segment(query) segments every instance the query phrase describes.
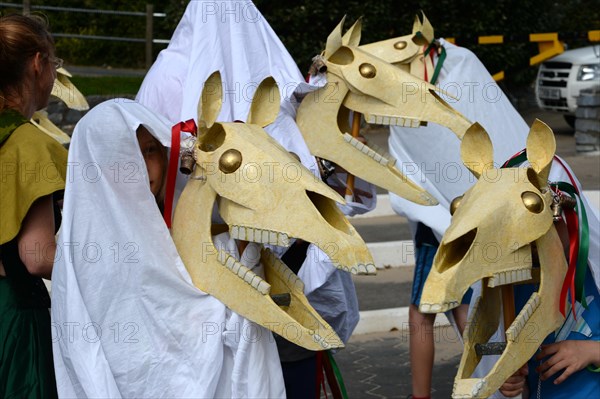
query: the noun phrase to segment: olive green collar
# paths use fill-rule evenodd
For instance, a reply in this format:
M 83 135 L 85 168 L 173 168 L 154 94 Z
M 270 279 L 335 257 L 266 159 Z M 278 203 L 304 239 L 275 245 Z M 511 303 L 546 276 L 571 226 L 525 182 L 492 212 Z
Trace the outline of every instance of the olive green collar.
M 6 139 L 10 136 L 15 129 L 28 121 L 19 113 L 11 109 L 8 109 L 0 112 L 0 145 L 2 145 Z

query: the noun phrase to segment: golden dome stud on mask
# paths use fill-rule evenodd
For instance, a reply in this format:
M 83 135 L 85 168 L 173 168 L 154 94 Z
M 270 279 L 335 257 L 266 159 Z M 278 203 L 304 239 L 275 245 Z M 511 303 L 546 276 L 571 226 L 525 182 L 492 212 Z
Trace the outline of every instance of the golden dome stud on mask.
M 451 203 L 450 206 L 450 214 L 453 215 L 456 211 L 459 206 L 463 197 L 464 196 L 459 196 L 455 198 L 454 198 Z
M 240 166 L 242 162 L 242 157 L 241 153 L 237 150 L 233 149 L 229 149 L 223 153 L 219 160 L 219 168 L 223 173 L 228 174 L 235 172 Z
M 521 196 L 523 203 L 528 210 L 536 214 L 541 212 L 544 208 L 544 202 L 542 198 L 537 194 L 530 191 L 526 191 L 521 194 Z
M 366 63 L 364 63 L 359 66 L 359 71 L 362 76 L 369 79 L 374 78 L 376 75 L 376 68 L 372 64 Z
M 399 41 L 394 44 L 394 48 L 398 50 L 401 50 L 407 47 L 407 42 L 405 41 Z

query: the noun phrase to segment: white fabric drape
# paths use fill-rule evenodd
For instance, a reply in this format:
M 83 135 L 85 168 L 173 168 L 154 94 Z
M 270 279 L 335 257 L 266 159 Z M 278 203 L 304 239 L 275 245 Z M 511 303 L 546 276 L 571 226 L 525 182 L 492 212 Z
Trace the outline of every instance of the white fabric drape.
M 155 398 L 160 397 L 269 397 L 285 397 L 279 359 L 271 333 L 232 312 L 216 299 L 195 288 L 178 254 L 150 189 L 145 164 L 134 132 L 141 123 L 165 146 L 170 146 L 170 128 L 163 118 L 131 100 L 115 99 L 96 106 L 77 124 L 70 147 L 68 176 L 64 202 L 63 219 L 53 273 L 52 298 L 53 346 L 59 395 L 65 397 Z
M 315 160 L 310 154 L 295 123 L 294 90 L 304 80 L 294 61 L 266 20 L 252 2 L 243 0 L 222 2 L 206 1 L 191 1 L 175 31 L 168 47 L 160 53 L 147 75 L 136 97 L 138 101 L 167 118 L 172 124 L 191 119 L 197 119 L 197 106 L 206 79 L 215 71 L 220 71 L 223 84 L 223 103 L 217 122 L 246 121 L 255 90 L 263 79 L 272 76 L 278 84 L 281 96 L 281 111 L 275 123 L 265 128 L 282 146 L 298 155 L 304 165 L 314 168 Z

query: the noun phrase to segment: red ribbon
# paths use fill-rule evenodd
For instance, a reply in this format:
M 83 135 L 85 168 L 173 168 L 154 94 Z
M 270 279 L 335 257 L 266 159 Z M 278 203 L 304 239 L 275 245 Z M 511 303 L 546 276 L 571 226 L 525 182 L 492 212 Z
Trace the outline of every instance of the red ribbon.
M 172 213 L 175 185 L 179 161 L 180 141 L 181 131 L 190 133 L 195 137 L 197 133 L 197 127 L 194 120 L 191 119 L 184 122 L 180 122 L 172 127 L 171 148 L 169 163 L 167 173 L 166 191 L 165 195 L 164 210 L 164 217 L 166 225 L 170 230 L 172 222 Z
M 574 317 L 576 319 L 575 308 L 575 278 L 577 265 L 579 244 L 579 223 L 578 216 L 573 209 L 564 209 L 569 238 L 569 262 L 567 274 L 563 283 L 560 296 L 560 310 L 562 315 L 566 317 L 565 313 L 566 303 L 566 297 L 567 291 L 570 287 L 571 310 Z M 567 174 L 575 191 L 580 194 L 574 179 L 567 167 L 558 156 L 554 156 L 554 160 L 560 164 Z
M 325 384 L 324 369 L 323 370 L 324 355 L 324 351 L 317 351 L 315 355 L 316 355 L 316 385 L 315 389 L 316 389 L 315 397 L 320 399 L 321 395 L 321 389 L 322 389 L 327 399 L 327 392 Z
M 577 259 L 579 244 L 579 224 L 577 215 L 573 209 L 564 209 L 564 213 L 566 218 L 568 233 L 570 238 L 569 249 L 569 263 L 567 273 L 564 280 L 560 295 L 560 311 L 562 315 L 566 317 L 565 311 L 566 303 L 566 298 L 567 292 L 570 287 L 571 307 L 574 318 L 575 316 L 575 274 L 577 263 Z
M 424 81 L 429 82 L 427 70 L 426 61 L 427 56 L 429 56 L 432 62 L 433 65 L 434 63 L 434 58 L 435 50 L 434 48 L 430 48 L 428 54 L 425 53 L 429 47 L 430 46 L 424 46 L 425 50 L 424 51 L 423 61 L 424 67 Z
M 563 168 L 569 177 L 571 184 L 575 190 L 578 195 L 580 195 L 580 193 L 574 178 L 569 171 L 567 167 L 558 156 L 554 156 L 554 160 L 556 160 Z

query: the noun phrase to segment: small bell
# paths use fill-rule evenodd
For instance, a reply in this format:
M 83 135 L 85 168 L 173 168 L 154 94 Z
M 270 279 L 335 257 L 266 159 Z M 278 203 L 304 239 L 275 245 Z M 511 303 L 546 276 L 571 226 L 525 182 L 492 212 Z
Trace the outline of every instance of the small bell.
M 560 222 L 562 219 L 562 208 L 559 201 L 555 200 L 552 204 L 551 207 L 553 214 L 553 222 L 556 223 Z
M 184 174 L 189 175 L 193 172 L 195 164 L 195 159 L 194 161 L 193 153 L 190 151 L 186 151 L 182 153 L 180 161 L 180 169 L 179 167 L 180 172 Z
M 553 202 L 551 206 L 553 213 L 553 221 L 556 223 L 562 220 L 562 216 L 563 208 L 570 209 L 574 209 L 577 204 L 577 200 L 574 198 L 567 195 L 559 195 L 554 197 Z

